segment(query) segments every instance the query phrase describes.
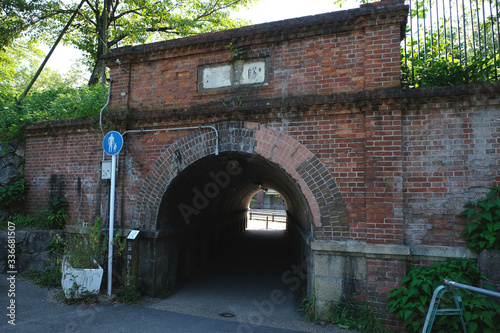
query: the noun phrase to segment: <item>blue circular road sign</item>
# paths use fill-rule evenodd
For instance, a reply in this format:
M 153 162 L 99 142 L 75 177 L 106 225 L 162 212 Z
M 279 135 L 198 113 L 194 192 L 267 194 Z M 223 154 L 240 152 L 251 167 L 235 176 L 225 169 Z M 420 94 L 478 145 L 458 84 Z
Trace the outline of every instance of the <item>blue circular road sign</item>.
M 103 143 L 103 147 L 105 152 L 109 155 L 114 155 L 119 153 L 122 148 L 123 144 L 123 138 L 122 136 L 119 132 L 113 131 L 109 132 L 108 132 L 104 138 Z

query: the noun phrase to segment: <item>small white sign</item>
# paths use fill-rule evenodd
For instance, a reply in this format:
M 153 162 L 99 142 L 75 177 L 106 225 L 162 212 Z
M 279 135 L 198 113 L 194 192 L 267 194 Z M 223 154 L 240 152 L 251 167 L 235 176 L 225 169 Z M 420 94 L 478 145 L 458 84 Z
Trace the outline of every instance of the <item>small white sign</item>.
M 140 231 L 138 230 L 132 230 L 127 237 L 127 239 L 132 240 L 136 239 L 136 238 Z

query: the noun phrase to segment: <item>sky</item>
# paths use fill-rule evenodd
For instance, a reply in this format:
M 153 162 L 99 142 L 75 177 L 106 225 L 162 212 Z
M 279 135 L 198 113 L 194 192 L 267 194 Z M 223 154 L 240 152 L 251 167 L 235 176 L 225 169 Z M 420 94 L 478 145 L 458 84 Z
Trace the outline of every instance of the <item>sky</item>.
M 333 4 L 333 0 L 260 0 L 250 8 L 239 11 L 232 16 L 235 18 L 240 18 L 252 21 L 252 24 L 256 24 L 275 21 L 304 16 L 312 15 L 341 10 Z M 81 56 L 80 52 L 76 49 L 59 44 L 53 53 L 46 66 L 64 73 L 70 68 L 72 63 L 76 62 Z M 346 4 L 342 8 L 342 10 L 347 9 L 359 7 L 357 3 L 351 0 L 346 0 Z M 46 46 L 43 50 L 47 54 L 51 46 Z

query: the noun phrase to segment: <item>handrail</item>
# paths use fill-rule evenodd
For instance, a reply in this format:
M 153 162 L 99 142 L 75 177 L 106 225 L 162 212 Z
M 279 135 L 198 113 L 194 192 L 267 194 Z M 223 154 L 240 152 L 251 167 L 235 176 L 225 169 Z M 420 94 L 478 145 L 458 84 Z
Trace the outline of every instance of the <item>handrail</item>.
M 422 333 L 429 333 L 431 332 L 434 321 L 436 315 L 459 315 L 462 326 L 463 332 L 467 333 L 468 331 L 467 327 L 468 325 L 463 312 L 465 312 L 462 300 L 457 290 L 457 288 L 479 293 L 495 297 L 500 297 L 500 293 L 456 282 L 450 280 L 444 279 L 441 286 L 438 286 L 434 291 L 429 307 L 422 331 Z M 442 295 L 447 292 L 452 293 L 456 308 L 446 309 L 439 309 L 439 303 Z
M 472 286 L 456 282 L 450 280 L 444 279 L 443 281 L 443 285 L 462 289 L 467 290 L 474 292 L 476 292 L 490 296 L 496 297 L 500 297 L 500 293 Z

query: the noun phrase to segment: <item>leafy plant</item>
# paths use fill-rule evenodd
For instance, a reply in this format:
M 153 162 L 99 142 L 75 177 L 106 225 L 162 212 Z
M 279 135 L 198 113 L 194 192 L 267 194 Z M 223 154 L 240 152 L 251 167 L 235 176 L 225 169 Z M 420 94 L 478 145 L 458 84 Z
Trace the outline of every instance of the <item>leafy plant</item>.
M 68 204 L 67 200 L 63 197 L 58 197 L 56 196 L 51 199 L 47 208 L 46 207 L 47 215 L 47 229 L 63 229 L 67 218 L 68 218 L 69 213 L 67 210 Z
M 138 304 L 141 295 L 135 283 L 131 283 L 130 285 L 124 285 L 122 289 L 117 298 L 118 301 L 123 303 L 130 304 Z
M 366 332 L 383 333 L 390 332 L 388 328 L 382 328 L 379 320 L 375 315 L 373 310 L 366 301 L 362 305 L 355 299 L 348 300 L 344 299 L 338 304 L 331 304 L 325 312 L 318 312 L 316 297 L 312 297 L 304 297 L 301 302 L 300 309 L 303 313 L 304 318 L 308 321 L 321 321 L 328 324 L 336 324 L 339 328 L 348 329 L 353 329 L 360 332 Z
M 246 51 L 241 48 L 237 46 L 237 42 L 232 42 L 234 41 L 230 42 L 229 47 L 231 51 L 233 54 L 233 60 L 236 60 L 241 59 L 246 52 Z
M 24 178 L 20 180 L 5 186 L 0 189 L 0 207 L 6 208 L 14 204 L 22 202 L 25 198 L 25 193 L 27 189 L 28 185 Z
M 46 224 L 46 214 L 40 213 L 33 216 L 22 214 L 18 214 L 11 216 L 7 219 L 1 222 L 0 223 L 0 230 L 6 229 L 9 221 L 16 225 L 16 230 L 28 230 L 47 229 Z
M 382 332 L 380 333 L 390 332 L 389 328 L 382 328 L 380 321 L 375 315 L 373 310 L 366 301 L 362 305 L 354 299 L 348 300 L 343 299 L 339 304 L 332 305 L 328 310 L 327 319 L 330 322 L 336 324 L 341 328 L 346 329 L 354 329 L 360 332 Z
M 93 225 L 87 228 L 80 227 L 80 232 L 69 236 L 66 244 L 64 253 L 68 256 L 68 260 L 73 268 L 97 268 L 96 261 L 100 263 L 101 259 L 107 248 L 105 240 L 101 240 L 101 219 L 97 217 Z
M 395 313 L 398 318 L 402 320 L 409 332 L 420 332 L 423 327 L 434 289 L 441 285 L 442 281 L 446 279 L 470 285 L 476 285 L 480 277 L 480 273 L 475 261 L 468 259 L 448 259 L 450 260 L 435 263 L 431 266 L 411 267 L 408 273 L 401 281 L 401 287 L 392 290 L 388 296 L 389 300 L 389 313 Z M 468 322 L 471 333 L 477 332 L 488 333 L 496 332 L 496 323 L 500 322 L 500 305 L 490 300 L 484 295 L 459 289 L 465 309 L 465 317 Z M 461 332 L 461 325 L 458 316 L 437 316 L 433 326 L 433 332 Z M 455 306 L 452 297 L 446 292 L 441 299 L 440 306 L 450 308 Z
M 80 227 L 80 232 L 69 236 L 65 246 L 64 254 L 66 255 L 70 264 L 74 268 L 97 268 L 97 264 L 103 265 L 104 257 L 108 245 L 107 236 L 101 237 L 101 217 L 96 217 L 94 224 L 87 228 Z M 119 232 L 113 239 L 112 243 L 118 246 L 119 250 L 119 254 L 124 247 L 126 241 L 120 242 L 121 232 Z
M 461 212 L 458 216 L 463 216 L 470 220 L 470 221 L 466 228 L 462 231 L 462 235 L 467 242 L 467 245 L 472 251 L 479 252 L 483 250 L 500 250 L 500 187 L 491 187 L 486 199 L 468 203 L 464 205 L 465 210 Z
M 46 246 L 48 249 L 50 254 L 54 256 L 59 256 L 63 254 L 64 252 L 65 245 L 64 241 L 60 235 L 56 234 Z
M 2 109 L 0 113 L 0 139 L 7 140 L 20 136 L 22 127 L 26 124 L 37 122 L 78 117 L 92 117 L 97 118 L 103 105 L 106 103 L 108 90 L 100 85 L 75 88 L 62 87 L 33 92 L 24 99 L 21 105 L 18 105 L 14 102 L 13 93 L 8 93 L 5 98 L 0 100 L 0 106 Z
M 317 310 L 317 304 L 315 296 L 309 297 L 305 296 L 302 300 L 299 307 L 300 309 L 303 313 L 304 318 L 308 321 L 315 321 L 319 319 L 320 315 Z
M 59 287 L 61 283 L 62 273 L 58 264 L 58 260 L 54 259 L 46 265 L 45 270 L 39 270 L 31 269 L 26 273 L 24 277 L 29 281 L 41 286 L 54 287 Z

